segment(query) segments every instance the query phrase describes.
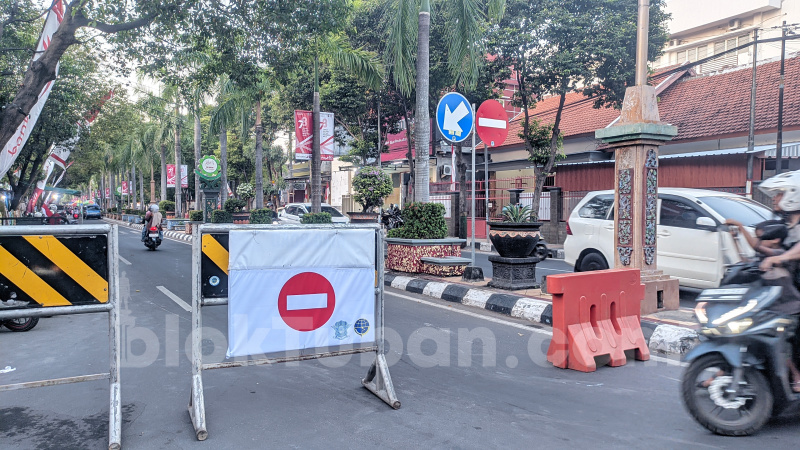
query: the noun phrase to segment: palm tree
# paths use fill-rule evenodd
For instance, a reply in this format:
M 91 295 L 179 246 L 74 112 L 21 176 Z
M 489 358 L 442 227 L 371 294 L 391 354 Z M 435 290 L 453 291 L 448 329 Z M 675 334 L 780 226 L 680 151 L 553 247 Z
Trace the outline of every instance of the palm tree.
M 390 9 L 386 58 L 392 67 L 393 81 L 403 95 L 410 96 L 414 84 L 416 88 L 416 104 L 414 134 L 416 148 L 414 201 L 429 202 L 429 158 L 428 151 L 430 138 L 429 99 L 430 92 L 429 65 L 429 49 L 431 0 L 422 0 L 418 10 L 416 28 L 413 23 L 417 0 L 388 0 Z M 504 15 L 505 0 L 451 0 L 443 3 L 449 28 L 446 33 L 448 40 L 448 66 L 454 78 L 454 85 L 460 85 L 469 90 L 474 89 L 485 54 L 483 39 L 485 35 L 487 21 L 498 20 Z M 416 59 L 416 73 L 412 68 Z M 416 43 L 416 54 L 412 53 Z
M 311 193 L 312 213 L 321 212 L 322 179 L 321 175 L 320 124 L 320 105 L 318 71 L 318 67 L 321 61 L 350 72 L 363 81 L 369 88 L 378 89 L 382 83 L 384 75 L 384 67 L 375 54 L 362 48 L 354 49 L 349 43 L 344 33 L 329 33 L 313 40 L 314 70 L 313 115 L 313 135 L 311 173 Z

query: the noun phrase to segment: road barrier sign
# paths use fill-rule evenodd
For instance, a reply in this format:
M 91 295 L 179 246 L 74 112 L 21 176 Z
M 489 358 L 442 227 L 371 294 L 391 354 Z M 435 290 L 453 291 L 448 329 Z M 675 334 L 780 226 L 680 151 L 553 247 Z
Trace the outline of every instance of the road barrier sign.
M 635 350 L 635 358 L 639 360 L 649 360 L 650 354 L 640 326 L 640 304 L 645 292 L 645 286 L 641 283 L 639 269 L 613 269 L 570 274 L 551 275 L 547 277 L 548 290 L 553 296 L 553 336 L 547 354 L 547 359 L 556 366 L 587 372 L 596 371 L 595 357 L 606 355 L 610 357 L 609 366 L 619 366 L 627 363 L 625 350 Z
M 316 359 L 324 357 L 376 352 L 375 360 L 361 384 L 395 409 L 401 406 L 396 396 L 384 354 L 383 303 L 383 247 L 381 231 L 376 225 L 230 225 L 205 224 L 193 225 L 192 254 L 193 271 L 192 344 L 192 384 L 188 410 L 198 441 L 207 439 L 202 374 L 204 370 Z M 300 355 L 268 357 L 260 359 L 239 358 L 220 363 L 204 364 L 202 350 L 202 306 L 228 305 L 229 357 L 243 357 L 304 349 Z M 220 296 L 225 291 L 229 297 Z
M 485 144 L 491 147 L 503 145 L 508 133 L 508 122 L 507 113 L 504 108 L 498 101 L 490 99 L 483 102 L 479 107 L 476 113 L 476 131 L 478 135 Z
M 121 432 L 122 406 L 120 394 L 120 342 L 118 233 L 116 225 L 72 225 L 68 226 L 28 226 L 0 227 L 0 301 L 0 320 L 35 317 L 105 312 L 109 314 L 110 372 L 4 385 L 0 386 L 0 392 L 14 390 L 108 379 L 110 384 L 109 429 L 109 449 L 121 448 Z

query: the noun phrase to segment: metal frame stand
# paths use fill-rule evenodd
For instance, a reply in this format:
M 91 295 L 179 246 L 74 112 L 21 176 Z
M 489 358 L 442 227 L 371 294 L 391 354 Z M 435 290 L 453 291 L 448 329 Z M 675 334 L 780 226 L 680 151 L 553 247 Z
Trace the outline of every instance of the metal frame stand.
M 120 352 L 121 344 L 120 327 L 118 235 L 117 225 L 73 225 L 69 226 L 26 226 L 0 227 L 0 236 L 15 236 L 32 235 L 57 236 L 106 235 L 108 244 L 109 298 L 107 303 L 99 304 L 51 307 L 30 309 L 20 309 L 0 311 L 0 319 L 22 318 L 107 312 L 109 316 L 109 341 L 110 363 L 110 372 L 4 385 L 0 385 L 0 392 L 7 391 L 108 379 L 110 391 L 109 404 L 109 449 L 116 450 L 121 449 L 121 433 L 122 411 L 120 372 L 121 361 Z
M 394 409 L 399 409 L 401 404 L 396 395 L 385 358 L 384 333 L 384 305 L 383 301 L 384 281 L 384 250 L 381 231 L 378 225 L 343 226 L 339 225 L 240 225 L 192 224 L 192 235 L 192 356 L 192 377 L 190 398 L 187 409 L 198 440 L 202 441 L 208 438 L 206 419 L 202 374 L 203 370 L 261 365 L 317 359 L 328 357 L 375 352 L 376 357 L 361 384 Z M 320 353 L 206 364 L 202 360 L 202 307 L 228 305 L 228 298 L 203 298 L 202 293 L 202 276 L 201 272 L 202 254 L 202 234 L 218 234 L 238 230 L 334 229 L 340 227 L 373 229 L 375 233 L 375 262 L 376 274 L 375 301 L 376 345 L 343 350 L 328 351 Z

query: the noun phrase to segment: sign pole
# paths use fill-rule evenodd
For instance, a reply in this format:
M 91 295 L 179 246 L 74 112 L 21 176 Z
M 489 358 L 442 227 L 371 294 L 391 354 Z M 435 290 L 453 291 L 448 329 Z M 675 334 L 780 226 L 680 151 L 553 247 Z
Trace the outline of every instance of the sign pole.
M 488 165 L 489 151 L 489 147 L 488 143 L 484 142 L 484 172 L 485 206 L 485 218 L 486 238 L 489 238 L 489 175 Z
M 472 138 L 471 163 L 472 163 L 471 192 L 471 237 L 471 263 L 472 267 L 475 267 L 475 209 L 476 203 L 475 194 L 476 174 L 475 139 L 476 129 L 473 129 Z M 473 111 L 475 111 L 475 104 L 472 104 Z

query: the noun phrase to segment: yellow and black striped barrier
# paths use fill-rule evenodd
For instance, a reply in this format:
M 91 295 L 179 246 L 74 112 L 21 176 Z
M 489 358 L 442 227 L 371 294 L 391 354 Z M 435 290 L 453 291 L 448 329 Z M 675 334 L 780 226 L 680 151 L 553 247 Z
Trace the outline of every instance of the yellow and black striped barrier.
M 228 233 L 222 234 L 202 234 L 201 281 L 202 279 L 202 295 L 206 298 L 226 298 L 228 295 L 228 263 L 229 259 L 228 242 Z
M 77 235 L 0 235 L 0 299 L 14 298 L 44 307 L 82 305 L 107 303 L 109 298 L 108 267 L 108 240 L 106 235 L 81 236 Z

